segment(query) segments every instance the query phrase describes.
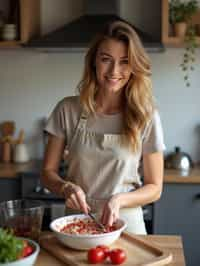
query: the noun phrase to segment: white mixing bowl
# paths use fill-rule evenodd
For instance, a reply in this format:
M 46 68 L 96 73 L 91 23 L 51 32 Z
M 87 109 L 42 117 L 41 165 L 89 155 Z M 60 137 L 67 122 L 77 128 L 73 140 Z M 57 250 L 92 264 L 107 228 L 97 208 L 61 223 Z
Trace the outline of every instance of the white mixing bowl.
M 56 234 L 57 239 L 65 245 L 72 248 L 80 250 L 87 250 L 98 245 L 110 245 L 117 240 L 120 236 L 122 232 L 126 227 L 126 222 L 121 219 L 117 219 L 116 226 L 117 230 L 111 232 L 99 234 L 87 234 L 81 235 L 73 234 L 69 234 L 61 232 L 60 231 L 63 227 L 70 223 L 74 222 L 74 219 L 81 219 L 88 218 L 88 216 L 84 214 L 77 214 L 79 215 L 74 215 L 66 216 L 59 218 L 51 222 L 50 226 L 51 230 Z

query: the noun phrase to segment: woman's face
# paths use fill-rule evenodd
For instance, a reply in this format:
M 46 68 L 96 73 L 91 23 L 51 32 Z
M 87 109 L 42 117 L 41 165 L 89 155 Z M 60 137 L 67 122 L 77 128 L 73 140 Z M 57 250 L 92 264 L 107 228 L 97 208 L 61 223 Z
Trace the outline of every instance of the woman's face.
M 131 68 L 128 62 L 128 50 L 126 45 L 122 41 L 118 41 L 114 39 L 107 39 L 101 43 L 98 49 L 95 62 L 96 70 L 96 75 L 98 86 L 102 89 L 112 92 L 118 92 L 125 86 L 129 79 L 131 74 Z

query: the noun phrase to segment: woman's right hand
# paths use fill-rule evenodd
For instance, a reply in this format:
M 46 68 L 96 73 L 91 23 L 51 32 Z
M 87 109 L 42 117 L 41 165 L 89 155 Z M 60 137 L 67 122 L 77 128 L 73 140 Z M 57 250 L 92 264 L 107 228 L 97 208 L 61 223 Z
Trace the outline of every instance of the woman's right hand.
M 73 184 L 75 183 L 70 182 L 66 182 L 62 187 L 62 195 L 64 195 L 66 202 L 66 206 L 73 209 L 80 210 L 87 214 L 88 214 L 88 211 L 90 211 L 90 207 L 87 203 L 86 201 L 86 197 L 85 193 L 80 186 Z

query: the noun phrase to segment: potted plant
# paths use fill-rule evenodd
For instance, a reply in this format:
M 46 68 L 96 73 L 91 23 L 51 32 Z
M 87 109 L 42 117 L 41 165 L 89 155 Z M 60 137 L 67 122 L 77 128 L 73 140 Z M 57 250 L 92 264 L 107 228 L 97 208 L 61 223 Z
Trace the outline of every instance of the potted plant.
M 190 86 L 190 82 L 189 77 L 190 71 L 194 71 L 195 53 L 196 49 L 198 45 L 196 37 L 196 32 L 195 25 L 192 24 L 191 21 L 192 16 L 198 11 L 198 2 L 195 0 L 190 0 L 186 2 L 181 2 L 181 0 L 172 0 L 170 1 L 169 12 L 169 18 L 170 24 L 174 26 L 174 31 L 176 36 L 183 38 L 183 41 L 185 45 L 185 48 L 181 65 L 180 66 L 184 73 L 184 80 L 186 84 L 186 86 Z
M 169 4 L 169 17 L 170 23 L 173 27 L 174 29 L 175 35 L 179 37 L 184 37 L 187 31 L 187 26 L 191 19 L 193 15 L 197 12 L 198 8 L 198 4 L 197 0 L 190 0 L 186 2 L 182 2 L 181 0 L 171 0 Z

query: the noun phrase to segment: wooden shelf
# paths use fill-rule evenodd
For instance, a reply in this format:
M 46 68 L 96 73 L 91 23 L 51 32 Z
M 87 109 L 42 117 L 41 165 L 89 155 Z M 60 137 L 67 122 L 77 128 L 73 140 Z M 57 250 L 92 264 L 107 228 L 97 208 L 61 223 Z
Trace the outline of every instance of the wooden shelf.
M 184 45 L 184 39 L 169 35 L 170 30 L 169 17 L 169 0 L 162 0 L 162 40 L 163 44 L 167 47 L 183 47 Z M 192 24 L 199 24 L 200 26 L 200 10 L 199 10 L 192 19 Z M 197 36 L 196 38 L 197 40 L 197 42 L 200 46 L 200 36 Z
M 13 41 L 0 41 L 0 48 L 9 48 L 20 47 L 21 44 L 25 43 L 32 38 L 38 36 L 40 33 L 40 0 L 19 0 L 20 16 L 19 23 L 20 33 L 19 40 Z M 3 0 L 6 1 L 8 0 Z

